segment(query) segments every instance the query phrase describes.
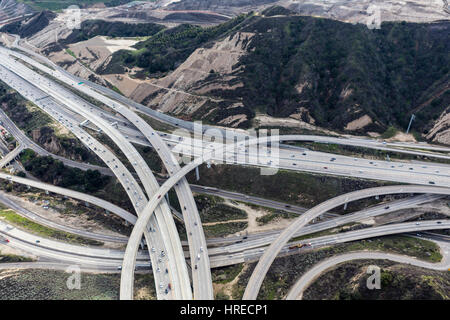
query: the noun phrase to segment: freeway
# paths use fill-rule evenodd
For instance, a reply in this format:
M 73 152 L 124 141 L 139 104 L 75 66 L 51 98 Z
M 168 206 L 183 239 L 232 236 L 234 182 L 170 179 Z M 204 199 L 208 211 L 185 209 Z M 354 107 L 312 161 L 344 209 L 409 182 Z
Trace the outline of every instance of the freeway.
M 276 167 L 276 161 L 280 161 L 278 167 L 284 169 L 331 174 L 345 176 L 409 183 L 433 184 L 443 186 L 450 186 L 448 182 L 450 177 L 448 166 L 444 165 L 438 166 L 430 166 L 411 163 L 384 161 L 373 161 L 342 156 L 334 156 L 328 153 L 312 152 L 297 152 L 281 149 L 279 157 L 261 156 L 257 157 L 249 156 L 243 148 L 236 155 L 227 155 L 227 159 L 236 159 L 237 161 L 230 160 L 229 163 L 248 165 L 253 165 L 265 167 Z M 418 148 L 419 151 L 413 151 L 415 155 L 426 155 L 419 150 L 424 149 L 436 151 L 449 151 L 449 148 L 419 144 L 412 145 L 405 143 L 385 143 L 377 140 L 351 138 L 345 139 L 332 137 L 314 136 L 280 136 L 280 141 L 313 141 L 323 143 L 334 143 L 357 146 L 372 146 L 376 149 L 385 150 L 386 146 L 402 148 Z M 181 150 L 191 155 L 202 156 L 205 152 L 204 147 L 184 148 L 179 136 L 168 137 L 166 133 L 162 137 L 167 141 L 171 141 L 174 146 L 181 146 Z M 32 59 L 25 56 L 26 61 L 64 82 L 74 86 L 73 80 L 66 79 L 59 73 L 37 63 Z M 138 130 L 125 136 L 131 141 L 138 142 L 132 139 L 136 134 L 143 134 Z M 87 92 L 84 84 L 75 88 L 91 95 L 93 90 Z M 223 157 L 211 157 L 217 161 L 224 161 Z M 127 125 L 123 132 L 129 132 L 131 126 Z M 213 148 L 218 148 L 221 144 L 211 144 Z M 98 99 L 106 99 L 100 95 L 94 95 Z M 105 117 L 105 111 L 96 111 Z M 190 144 L 202 146 L 194 141 Z M 447 159 L 448 155 L 439 155 L 439 156 Z M 6 52 L 13 54 L 19 54 L 11 51 Z M 331 156 L 335 159 L 330 161 Z M 428 154 L 425 156 L 433 156 Z
M 157 195 L 155 194 L 150 200 L 147 205 L 147 212 L 138 218 L 129 240 L 125 254 L 121 282 L 126 284 L 121 287 L 121 299 L 132 299 L 132 290 L 134 263 L 136 257 L 138 246 L 138 239 L 141 237 L 147 222 L 151 217 L 149 213 L 158 205 L 159 199 L 163 196 L 181 179 L 188 173 L 204 162 L 210 160 L 213 154 L 220 154 L 226 151 L 223 148 L 219 150 L 214 150 L 203 156 L 198 158 L 186 165 L 174 175 L 167 180 L 161 187 Z M 391 191 L 396 190 L 392 193 L 403 193 L 405 189 L 412 193 L 427 193 L 427 190 L 434 190 L 429 193 L 448 194 L 450 189 L 425 186 L 396 186 L 391 189 L 384 187 Z M 308 218 L 300 227 L 315 218 L 335 207 L 333 207 L 315 214 L 314 210 L 321 206 L 320 204 L 300 217 L 297 221 L 303 221 L 304 217 Z M 262 138 L 256 138 L 245 142 L 245 145 L 249 145 L 259 143 L 277 138 L 278 142 L 280 137 L 264 137 Z M 352 201 L 351 197 L 356 193 L 350 193 L 341 197 L 345 200 L 342 204 Z M 280 251 L 283 245 L 287 243 L 288 239 L 278 247 Z M 262 282 L 262 279 L 258 279 L 258 289 Z M 373 190 L 386 189 L 380 188 L 373 188 Z M 257 267 L 263 268 L 259 262 Z M 286 230 L 288 230 L 297 223 L 295 223 Z M 200 261 L 201 256 L 199 253 L 198 257 Z M 275 242 L 276 244 L 281 235 Z M 287 233 L 283 231 L 282 235 Z
M 421 174 L 427 174 L 425 175 L 430 176 L 433 174 L 429 172 L 425 172 L 427 173 L 418 173 Z M 418 182 L 425 184 L 428 183 L 430 183 L 431 180 L 427 181 L 429 182 L 424 182 L 423 180 L 421 181 Z M 441 182 L 440 180 L 438 185 L 442 185 L 442 181 Z M 412 175 L 415 175 L 416 172 L 415 171 Z M 374 169 L 372 170 L 376 171 L 376 169 Z M 415 169 L 411 169 L 409 170 L 413 170 Z M 343 174 L 341 173 L 341 175 L 345 175 Z M 399 179 L 398 177 L 395 179 Z M 406 171 L 404 172 L 408 172 L 409 171 Z M 324 169 L 326 169 L 325 166 Z M 404 171 L 402 170 L 401 170 L 399 171 Z M 411 172 L 408 173 L 410 173 L 411 176 L 411 173 Z M 321 171 L 323 171 L 322 169 Z M 440 176 L 442 176 L 441 174 Z M 440 179 L 442 180 L 444 179 Z M 379 180 L 379 177 L 378 178 Z M 411 177 L 410 178 L 411 180 Z
M 74 86 L 80 91 L 88 95 L 109 106 L 128 120 L 135 125 L 138 130 L 154 148 L 160 157 L 169 174 L 170 175 L 179 170 L 180 166 L 175 158 L 161 138 L 143 119 L 123 105 L 101 95 L 87 87 L 75 83 L 72 79 L 64 77 L 61 73 L 59 79 Z M 178 196 L 184 219 L 186 231 L 187 232 L 190 251 L 193 257 L 197 253 L 207 251 L 204 233 L 202 228 L 198 226 L 200 218 L 190 187 L 185 178 L 182 178 L 175 186 L 175 190 Z M 209 262 L 207 258 L 200 262 L 202 263 L 197 263 L 197 267 L 193 269 L 192 275 L 194 287 L 194 297 L 197 299 L 213 299 L 214 295 L 212 286 Z
M 315 233 L 334 228 L 350 223 L 363 221 L 374 217 L 408 208 L 414 208 L 422 204 L 436 200 L 442 197 L 441 195 L 430 195 L 426 194 L 390 202 L 365 209 L 354 213 L 351 213 L 321 222 L 308 225 L 298 230 L 294 235 L 295 238 Z M 231 237 L 235 243 L 230 245 L 210 249 L 210 254 L 214 255 L 227 253 L 228 254 L 245 251 L 250 249 L 259 248 L 270 245 L 280 235 L 282 231 L 278 230 L 253 234 L 246 236 L 245 242 L 241 239 L 236 241 L 236 237 Z M 220 239 L 215 240 L 220 241 Z M 218 243 L 223 244 L 223 242 Z
M 265 276 L 275 258 L 282 249 L 300 228 L 304 227 L 310 221 L 320 215 L 340 205 L 353 201 L 379 195 L 406 193 L 429 193 L 445 195 L 450 195 L 450 188 L 443 188 L 426 186 L 408 185 L 402 185 L 398 186 L 391 186 L 366 189 L 345 194 L 328 200 L 309 210 L 303 215 L 295 220 L 291 225 L 282 232 L 279 236 L 269 247 L 259 261 L 251 277 L 244 293 L 243 299 L 250 300 L 255 300 Z M 140 222 L 138 218 L 136 225 Z
M 44 61 L 60 72 L 71 78 L 77 82 L 83 81 L 88 86 L 102 93 L 107 96 L 133 108 L 157 120 L 175 127 L 187 129 L 192 132 L 194 131 L 194 124 L 191 122 L 176 118 L 145 106 L 134 101 L 110 89 L 84 79 L 78 77 L 68 72 L 64 69 L 55 64 L 50 60 L 45 57 L 25 48 L 18 46 L 16 41 L 15 45 L 20 49 L 39 59 Z M 389 147 L 398 148 L 413 148 L 434 151 L 439 151 L 450 152 L 450 148 L 430 145 L 425 143 L 400 143 L 396 142 L 384 143 L 381 141 L 371 139 L 351 138 L 335 138 L 324 143 L 334 143 L 346 145 L 363 146 L 361 147 L 377 149 L 380 147 L 385 150 Z M 209 129 L 218 130 L 225 136 L 227 131 L 239 137 L 249 136 L 244 132 L 226 128 L 222 128 L 214 126 L 204 126 L 204 131 L 208 131 Z M 311 136 L 313 140 L 309 141 L 321 142 L 324 141 L 322 136 Z M 401 149 L 393 149 L 397 152 L 401 152 Z
M 187 181 L 184 179 L 179 182 L 175 188 L 179 197 L 181 204 L 184 208 L 183 213 L 185 216 L 185 223 L 188 234 L 188 239 L 192 253 L 206 250 L 206 243 L 202 228 L 196 228 L 199 219 L 199 215 L 191 192 Z M 180 168 L 176 160 L 159 137 L 148 124 L 128 109 L 97 94 L 93 97 L 100 101 L 109 105 L 115 110 L 123 115 L 135 125 L 155 147 L 161 157 L 169 172 L 172 173 Z M 209 263 L 206 260 L 195 269 L 193 273 L 194 283 L 194 288 L 197 292 L 196 297 L 202 299 L 213 299 L 213 294 L 212 285 L 207 285 L 212 282 L 207 280 L 211 279 Z M 101 122 L 100 118 L 94 113 L 89 113 L 90 118 L 78 110 L 72 109 L 73 111 L 77 111 L 93 122 L 98 126 Z M 99 125 L 101 129 L 106 132 L 109 130 L 108 126 Z M 59 98 L 66 105 L 70 105 L 70 101 Z M 84 92 L 92 96 L 93 92 L 84 90 Z M 73 96 L 72 99 L 76 101 L 82 101 Z M 79 103 L 84 106 L 86 102 Z M 127 142 L 123 142 L 125 146 Z M 75 83 L 70 84 L 75 86 Z M 150 189 L 147 189 L 148 194 Z M 26 75 L 20 74 L 24 77 Z
M 0 117 L 2 124 L 17 141 L 22 145 L 24 149 L 29 148 L 33 150 L 38 154 L 42 156 L 50 156 L 62 162 L 66 165 L 72 167 L 78 168 L 85 171 L 90 169 L 91 170 L 97 170 L 103 174 L 108 175 L 112 175 L 112 172 L 107 168 L 86 163 L 79 162 L 68 159 L 51 153 L 46 150 L 37 144 L 25 135 L 6 114 L 4 110 L 0 109 Z
M 49 100 L 49 95 L 72 110 L 96 123 L 101 129 L 117 143 L 119 147 L 132 164 L 145 188 L 148 194 L 154 192 L 159 186 L 146 163 L 140 155 L 129 142 L 125 140 L 123 136 L 97 116 L 84 109 L 85 106 L 80 99 L 76 97 L 72 100 L 70 96 L 62 90 L 52 85 L 50 81 L 46 81 L 34 72 L 13 60 L 6 57 L 1 62 L 2 65 L 12 70 L 19 76 L 28 81 L 46 93 L 37 97 L 32 93 L 30 94 L 33 101 L 37 104 Z M 180 242 L 170 210 L 165 201 L 155 211 L 156 214 L 155 221 L 150 221 L 153 226 L 151 228 L 158 231 L 161 236 L 162 242 L 155 239 L 151 242 L 159 246 L 162 257 L 155 250 L 150 253 L 153 258 L 152 262 L 161 261 L 164 257 L 164 262 L 170 265 L 169 270 L 173 271 L 161 277 L 170 277 L 168 282 L 172 284 L 173 290 L 161 290 L 160 296 L 190 299 L 192 294 L 189 282 L 189 278 Z M 135 206 L 139 215 L 143 203 L 136 200 Z M 167 282 L 163 281 L 159 281 L 160 290 L 167 286 Z M 52 115 L 55 110 L 49 110 L 44 103 L 43 110 Z M 74 131 L 73 123 L 69 123 L 69 130 Z M 117 168 L 117 161 L 115 166 L 110 169 Z M 150 232 L 150 237 L 156 235 Z M 139 199 L 143 200 L 142 194 Z M 63 117 L 60 113 L 59 118 Z M 150 247 L 150 241 L 147 246 Z
M 113 171 L 129 196 L 136 211 L 139 212 L 139 202 L 143 200 L 145 196 L 132 175 L 110 150 L 101 145 L 98 141 L 81 129 L 73 125 L 71 121 L 65 118 L 55 110 L 59 110 L 57 102 L 50 99 L 48 95 L 35 88 L 32 84 L 26 82 L 21 78 L 5 69 L 2 74 L 5 82 L 15 89 L 25 97 L 33 101 L 43 110 L 73 133 L 90 149 L 100 157 Z M 149 249 L 151 243 L 165 251 L 164 243 L 161 239 L 160 228 L 156 229 L 156 223 L 153 219 L 150 222 L 150 228 L 153 232 L 146 230 L 145 237 Z M 150 257 L 154 265 L 158 263 L 167 264 L 166 259 L 162 260 L 158 253 L 150 251 Z M 155 279 L 158 283 L 169 282 L 168 275 L 161 273 L 155 276 Z M 162 290 L 157 290 L 158 297 L 170 297 Z M 85 195 L 80 198 L 83 200 L 87 197 Z M 133 216 L 134 222 L 137 217 Z
M 2 168 L 12 161 L 21 153 L 24 148 L 25 147 L 21 144 L 19 144 L 16 148 L 9 153 L 0 160 L 0 168 Z
M 426 221 L 422 221 L 418 224 L 415 222 L 392 224 L 384 226 L 375 227 L 333 234 L 310 239 L 291 242 L 283 246 L 278 255 L 289 255 L 296 254 L 313 249 L 354 241 L 395 234 L 401 234 L 411 232 L 418 232 L 432 230 L 438 230 L 449 229 L 450 224 L 450 220 L 430 220 Z M 239 263 L 259 261 L 268 248 L 257 248 L 250 249 L 240 252 L 228 254 L 224 253 L 210 257 L 212 266 L 217 267 L 226 266 Z M 304 245 L 301 249 L 291 247 L 298 245 Z
M 401 255 L 378 252 L 359 251 L 332 257 L 316 265 L 303 275 L 290 290 L 286 298 L 287 300 L 302 299 L 303 293 L 309 285 L 323 273 L 339 264 L 354 260 L 370 259 L 371 260 L 375 259 L 379 260 L 383 259 L 415 266 L 428 269 L 444 271 L 450 268 L 450 261 L 447 254 L 442 261 L 438 263 L 431 263 L 423 261 L 410 257 Z
M 104 209 L 108 212 L 110 212 L 122 218 L 132 224 L 134 224 L 137 220 L 136 216 L 121 208 L 111 203 L 99 198 L 86 194 L 68 189 L 63 188 L 48 184 L 38 181 L 34 180 L 6 174 L 0 172 L 0 179 L 3 179 L 35 188 L 58 194 L 92 204 Z
M 120 250 L 95 248 L 73 245 L 49 239 L 44 239 L 15 228 L 7 224 L 0 222 L 0 233 L 9 239 L 12 246 L 30 253 L 36 256 L 42 257 L 60 262 L 68 262 L 79 265 L 94 266 L 100 269 L 113 267 L 118 268 L 124 261 L 124 252 Z M 446 220 L 433 220 L 429 221 L 424 221 L 419 225 L 413 222 L 409 223 L 402 223 L 347 232 L 340 234 L 323 237 L 309 240 L 312 247 L 318 247 L 331 245 L 339 243 L 392 234 L 450 228 L 450 221 Z M 264 249 L 253 249 L 237 254 L 225 254 L 210 257 L 212 267 L 218 267 L 227 266 L 248 261 L 257 261 L 264 251 Z M 135 264 L 135 268 L 145 262 L 148 258 L 147 253 L 143 252 L 138 254 L 136 259 L 138 265 Z M 292 251 L 287 247 L 282 249 L 284 254 L 295 254 L 299 251 Z M 186 251 L 186 258 L 190 256 Z M 159 273 L 159 267 L 155 272 Z
M 103 234 L 96 233 L 88 231 L 81 229 L 75 228 L 54 222 L 42 216 L 22 207 L 14 201 L 13 201 L 3 194 L 0 193 L 0 202 L 8 207 L 13 210 L 18 214 L 34 222 L 51 228 L 87 238 L 99 241 L 113 242 L 126 243 L 128 238 L 124 236 L 115 236 Z

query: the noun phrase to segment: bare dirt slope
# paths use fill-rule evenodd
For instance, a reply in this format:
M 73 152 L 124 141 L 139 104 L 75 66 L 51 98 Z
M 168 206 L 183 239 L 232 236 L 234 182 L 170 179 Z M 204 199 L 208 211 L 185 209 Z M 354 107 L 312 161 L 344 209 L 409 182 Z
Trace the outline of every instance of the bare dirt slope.
M 253 35 L 250 33 L 238 33 L 221 41 L 216 42 L 211 48 L 199 48 L 181 65 L 173 72 L 164 78 L 153 80 L 142 84 L 131 94 L 131 98 L 137 101 L 145 103 L 151 107 L 158 109 L 164 112 L 168 112 L 176 114 L 192 114 L 204 104 L 211 100 L 215 89 L 233 89 L 242 85 L 241 83 L 227 84 L 234 79 L 233 73 L 238 70 L 232 68 L 238 62 L 240 57 L 246 53 L 246 45 Z M 218 81 L 208 79 L 211 74 L 219 74 Z

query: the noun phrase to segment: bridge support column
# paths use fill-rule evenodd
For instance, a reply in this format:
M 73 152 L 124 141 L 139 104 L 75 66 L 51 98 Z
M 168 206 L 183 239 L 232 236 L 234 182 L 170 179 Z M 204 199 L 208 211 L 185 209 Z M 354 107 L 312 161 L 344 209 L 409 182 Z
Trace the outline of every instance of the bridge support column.
M 169 196 L 167 192 L 165 195 L 165 197 L 167 202 L 170 207 L 170 205 Z
M 195 169 L 196 176 L 196 180 L 199 181 L 200 179 L 199 169 L 197 166 Z

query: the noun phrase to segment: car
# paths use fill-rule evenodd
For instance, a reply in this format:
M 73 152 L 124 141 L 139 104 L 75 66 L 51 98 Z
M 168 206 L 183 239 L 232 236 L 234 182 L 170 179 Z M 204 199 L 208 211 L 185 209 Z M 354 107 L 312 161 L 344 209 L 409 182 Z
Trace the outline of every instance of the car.
M 200 248 L 200 252 L 203 252 L 203 247 L 201 246 Z
M 198 268 L 197 263 L 195 266 L 195 270 L 199 269 Z
M 199 253 L 197 256 L 198 261 L 199 259 L 200 261 L 200 257 L 201 257 Z
M 168 289 L 166 288 L 165 290 L 165 294 L 168 294 Z
M 335 158 L 334 157 L 329 160 L 331 161 L 335 161 L 337 159 Z
M 429 184 L 433 184 L 434 186 L 435 182 L 433 181 L 429 181 Z
M 122 270 L 122 266 L 120 264 L 118 267 L 117 265 L 117 270 Z
M 40 243 L 40 240 L 37 240 L 34 242 L 39 243 Z
M 325 166 L 325 167 L 322 168 L 327 169 L 329 168 Z
M 442 222 L 441 221 L 437 221 L 437 224 L 442 224 Z
M 151 249 L 152 252 L 155 252 L 156 250 L 153 246 Z
M 285 205 L 286 208 L 291 208 L 291 205 Z
M 390 208 L 390 206 L 387 206 L 383 208 L 386 209 L 386 210 Z
M 159 195 L 157 199 L 160 199 L 161 197 L 161 195 Z
M 194 222 L 194 225 L 197 226 L 198 225 L 197 222 Z
M 416 225 L 420 225 L 420 223 L 418 222 L 416 222 Z
M 294 163 L 292 164 L 295 166 L 298 164 Z

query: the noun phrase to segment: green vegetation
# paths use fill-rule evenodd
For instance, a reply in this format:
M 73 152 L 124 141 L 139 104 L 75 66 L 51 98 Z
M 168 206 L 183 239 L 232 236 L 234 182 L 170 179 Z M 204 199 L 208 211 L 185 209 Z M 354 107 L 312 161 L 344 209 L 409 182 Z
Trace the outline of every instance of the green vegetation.
M 45 182 L 54 184 L 62 187 L 69 188 L 82 192 L 95 192 L 103 188 L 108 184 L 110 177 L 102 176 L 100 172 L 96 170 L 90 170 L 84 171 L 77 168 L 66 167 L 61 161 L 56 160 L 49 156 L 42 157 L 37 155 L 32 149 L 26 149 L 20 159 L 26 170 L 32 174 Z
M 209 225 L 203 226 L 206 238 L 220 237 L 223 237 L 246 229 L 249 223 L 245 222 L 231 222 L 229 223 L 218 223 L 213 225 Z
M 33 260 L 33 259 L 21 256 L 9 254 L 4 254 L 0 252 L 0 263 L 8 263 L 27 262 L 32 262 Z
M 171 29 L 167 29 L 157 33 L 146 40 L 135 45 L 138 51 L 130 51 L 122 50 L 114 53 L 111 62 L 105 67 L 96 71 L 99 73 L 124 73 L 124 66 L 131 68 L 136 66 L 145 70 L 140 76 L 155 76 L 162 75 L 172 70 L 178 65 L 186 60 L 189 55 L 201 46 L 212 40 L 226 35 L 244 20 L 247 17 L 243 15 L 225 23 L 217 26 L 206 28 L 184 24 Z
M 347 247 L 350 250 L 354 251 L 367 249 L 370 250 L 376 250 L 395 253 L 402 254 L 419 258 L 419 259 L 431 262 L 439 262 L 442 258 L 439 247 L 436 243 L 430 241 L 407 236 L 397 235 L 386 237 L 376 238 L 349 243 Z
M 398 130 L 398 129 L 392 126 L 389 126 L 387 130 L 381 135 L 381 138 L 386 139 L 392 138 L 393 137 L 397 134 Z
M 212 272 L 212 279 L 213 283 L 219 283 L 221 284 L 228 283 L 234 280 L 241 272 L 244 266 L 243 262 L 242 264 L 238 264 L 230 266 L 217 268 L 212 269 L 211 274 Z
M 213 165 L 210 170 L 205 166 L 200 166 L 200 180 L 196 182 L 195 173 L 191 172 L 187 177 L 189 182 L 206 186 L 213 185 L 217 188 L 261 197 L 302 206 L 307 207 L 311 207 L 335 196 L 353 191 L 376 186 L 389 185 L 385 183 L 358 179 L 338 177 L 280 170 L 274 175 L 266 176 L 260 175 L 260 169 L 256 168 L 233 165 Z M 348 210 L 356 209 L 373 203 L 373 199 L 369 199 L 349 204 Z M 286 192 L 280 192 L 281 185 Z
M 395 264 L 391 262 L 367 260 L 353 261 L 338 266 L 332 270 L 323 274 L 304 291 L 304 299 L 365 300 L 434 300 L 449 299 L 450 276 L 450 272 L 429 270 L 403 264 Z M 376 290 L 368 290 L 366 282 L 369 275 L 366 274 L 367 266 L 375 264 L 381 267 L 381 280 L 380 289 Z
M 77 59 L 77 58 L 75 54 L 72 50 L 68 49 L 66 49 L 66 52 L 74 58 Z
M 102 175 L 98 170 L 91 170 L 83 171 L 77 168 L 66 167 L 61 161 L 48 157 L 43 157 L 35 155 L 34 151 L 30 150 L 24 150 L 21 155 L 21 160 L 26 170 L 30 172 L 34 176 L 42 181 L 81 192 L 87 193 L 113 203 L 131 212 L 135 212 L 128 197 L 124 197 L 125 192 L 121 184 L 115 179 L 109 176 Z
M 279 210 L 272 210 L 273 212 L 267 214 L 261 217 L 256 218 L 258 225 L 264 225 L 269 223 L 277 219 L 293 219 L 299 216 L 298 214 L 288 212 Z
M 228 205 L 224 204 L 222 199 L 218 197 L 207 195 L 196 195 L 195 199 L 200 216 L 202 222 L 218 222 L 231 220 L 246 219 L 247 215 L 245 211 Z
M 137 77 L 159 77 L 174 69 L 199 47 L 209 47 L 213 41 L 220 40 L 237 32 L 247 32 L 256 34 L 249 40 L 242 40 L 247 52 L 234 67 L 232 84 L 242 83 L 244 85 L 233 89 L 217 89 L 210 93 L 224 101 L 219 103 L 207 102 L 193 114 L 192 118 L 215 123 L 233 114 L 245 114 L 249 120 L 241 123 L 240 127 L 248 127 L 256 112 L 266 113 L 272 116 L 283 117 L 298 113 L 299 108 L 305 108 L 309 114 L 304 119 L 312 118 L 318 126 L 343 131 L 348 123 L 365 115 L 373 119 L 370 124 L 355 131 L 359 133 L 392 131 L 389 127 L 406 128 L 413 112 L 416 116 L 412 129 L 425 134 L 431 125 L 450 103 L 450 91 L 446 86 L 450 78 L 449 33 L 450 24 L 446 21 L 430 24 L 392 22 L 383 23 L 380 29 L 371 30 L 362 24 L 354 24 L 328 19 L 294 15 L 266 17 L 251 14 L 235 18 L 221 25 L 209 28 L 187 25 L 161 31 L 136 45 L 137 51 L 117 51 L 109 64 L 97 71 L 105 73 L 123 73 L 126 68 L 138 67 L 144 69 Z M 225 80 L 213 70 L 205 81 L 219 84 Z M 272 14 L 286 9 L 272 8 L 262 14 Z M 238 102 L 244 104 L 235 111 L 228 107 Z M 150 102 L 151 95 L 143 102 Z
M 15 213 L 11 210 L 0 210 L 0 217 L 3 218 L 10 223 L 20 228 L 22 228 L 35 234 L 41 236 L 54 239 L 61 240 L 71 243 L 87 245 L 100 246 L 104 244 L 98 241 L 89 239 L 62 231 L 55 230 L 42 225 L 38 224 Z
M 257 299 L 282 299 L 294 283 L 303 274 L 313 266 L 322 261 L 333 256 L 359 250 L 376 250 L 401 254 L 409 255 L 432 262 L 436 262 L 440 260 L 438 246 L 433 242 L 406 236 L 399 236 L 395 235 L 372 239 L 340 244 L 315 250 L 310 250 L 295 254 L 277 258 L 271 267 L 264 281 Z M 250 276 L 257 264 L 253 263 L 239 276 L 239 279 L 233 287 L 233 299 L 241 299 L 246 285 Z M 352 276 L 347 276 L 347 281 Z
M 51 152 L 71 159 L 99 165 L 102 163 L 98 157 L 87 149 L 79 140 L 73 137 L 56 133 L 54 128 L 51 127 L 55 122 L 51 117 L 36 106 L 30 102 L 28 102 L 15 91 L 10 89 L 6 84 L 0 81 L 0 102 L 4 111 L 8 116 L 18 127 L 24 131 L 27 136 L 33 139 L 36 143 L 44 148 L 50 148 Z
M 137 24 L 118 22 L 117 21 L 113 22 L 102 20 L 88 20 L 81 23 L 80 29 L 75 29 L 67 38 L 60 41 L 61 44 L 68 44 L 87 40 L 99 35 L 113 38 L 122 37 L 147 37 L 152 36 L 165 28 L 164 26 L 152 23 L 141 23 Z
M 120 274 L 92 274 L 83 272 L 81 276 L 81 281 L 80 290 L 69 290 L 66 284 L 70 274 L 62 271 L 30 269 L 11 272 L 11 270 L 0 271 L 0 282 L 1 300 L 103 300 L 119 300 Z M 156 292 L 154 288 L 154 282 L 152 274 L 144 274 L 136 273 L 134 287 L 135 299 L 156 299 Z

